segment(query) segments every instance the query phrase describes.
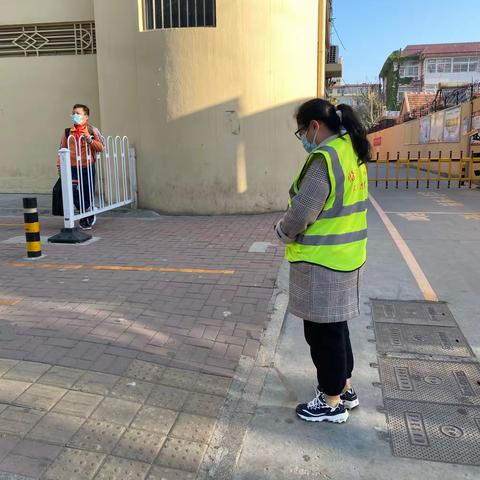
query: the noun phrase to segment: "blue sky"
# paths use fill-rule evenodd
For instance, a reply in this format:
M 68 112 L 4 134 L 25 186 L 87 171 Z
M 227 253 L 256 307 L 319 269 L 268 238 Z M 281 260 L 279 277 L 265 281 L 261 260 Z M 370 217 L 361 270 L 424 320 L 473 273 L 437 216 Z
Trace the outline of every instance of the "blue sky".
M 480 41 L 480 0 L 333 0 L 333 14 L 335 26 L 344 45 L 344 50 L 332 28 L 332 43 L 340 45 L 340 54 L 343 59 L 343 80 L 348 83 L 371 81 L 376 81 L 380 70 L 386 58 L 393 50 L 404 47 L 409 44 L 463 42 Z

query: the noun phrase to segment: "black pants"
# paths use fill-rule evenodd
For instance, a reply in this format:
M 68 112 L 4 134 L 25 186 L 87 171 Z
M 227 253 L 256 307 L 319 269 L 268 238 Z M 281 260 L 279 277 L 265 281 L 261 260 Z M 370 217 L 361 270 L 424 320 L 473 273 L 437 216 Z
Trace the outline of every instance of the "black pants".
M 340 395 L 345 385 L 347 378 L 350 378 L 352 374 L 354 363 L 347 322 L 329 323 L 316 323 L 304 320 L 304 326 L 305 338 L 310 348 L 312 360 L 317 370 L 318 388 L 327 395 L 332 396 Z
M 75 207 L 82 213 L 84 213 L 88 211 L 94 199 L 95 189 L 96 168 L 93 164 L 90 169 L 87 167 L 83 167 L 78 170 L 80 170 L 81 180 L 79 178 L 78 173 L 79 173 L 76 167 L 72 167 L 73 198 Z M 93 217 L 87 217 L 90 219 Z

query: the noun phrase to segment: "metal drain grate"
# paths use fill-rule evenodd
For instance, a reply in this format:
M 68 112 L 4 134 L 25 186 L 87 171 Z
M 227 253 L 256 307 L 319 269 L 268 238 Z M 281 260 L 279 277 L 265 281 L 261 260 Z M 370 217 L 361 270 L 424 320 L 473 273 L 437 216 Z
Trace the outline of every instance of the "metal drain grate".
M 431 402 L 433 400 L 437 403 L 448 403 L 460 405 L 473 405 L 480 406 L 480 366 L 474 363 L 444 362 L 394 358 L 379 358 L 378 360 L 384 398 L 391 399 Z
M 397 352 L 416 353 L 430 355 L 443 355 L 457 357 L 472 357 L 473 353 L 460 330 L 455 327 L 439 327 L 420 325 L 407 325 L 395 323 L 375 323 L 375 331 L 376 335 L 377 351 L 382 353 L 391 352 Z
M 480 465 L 480 408 L 417 402 L 412 402 L 393 400 L 385 400 L 386 412 L 391 437 L 392 453 L 396 456 L 456 464 Z
M 408 301 L 386 300 L 376 299 L 372 301 L 372 315 L 375 322 L 397 323 L 421 325 L 444 326 L 448 326 L 457 327 L 456 322 L 446 303 L 439 302 L 417 301 Z

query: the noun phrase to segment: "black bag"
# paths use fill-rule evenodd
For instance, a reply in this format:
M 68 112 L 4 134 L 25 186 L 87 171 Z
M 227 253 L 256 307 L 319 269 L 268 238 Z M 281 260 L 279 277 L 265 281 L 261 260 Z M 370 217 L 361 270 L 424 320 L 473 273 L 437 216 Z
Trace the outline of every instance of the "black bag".
M 62 188 L 61 179 L 59 178 L 55 184 L 52 191 L 52 215 L 59 216 L 64 216 L 63 205 Z

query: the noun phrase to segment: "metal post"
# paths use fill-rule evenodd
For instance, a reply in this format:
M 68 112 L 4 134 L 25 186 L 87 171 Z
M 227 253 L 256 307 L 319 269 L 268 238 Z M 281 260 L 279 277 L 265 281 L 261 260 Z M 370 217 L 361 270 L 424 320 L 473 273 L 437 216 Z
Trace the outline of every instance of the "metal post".
M 42 256 L 41 247 L 40 227 L 38 215 L 37 202 L 37 198 L 23 198 L 24 218 L 26 242 L 27 256 L 29 258 L 38 258 Z
M 64 227 L 61 232 L 49 238 L 48 241 L 52 243 L 81 243 L 93 238 L 84 232 L 78 231 L 75 225 L 74 214 L 74 206 L 72 184 L 71 166 L 70 159 L 70 150 L 66 148 L 63 148 L 59 150 L 62 191 L 64 214 Z
M 437 180 L 437 189 L 441 188 L 440 187 L 440 184 L 442 172 L 442 151 L 439 151 L 438 164 L 438 168 L 437 166 L 438 171 Z
M 128 148 L 129 164 L 130 179 L 131 197 L 133 199 L 132 208 L 138 208 L 138 191 L 137 184 L 136 161 L 136 152 L 134 147 Z

